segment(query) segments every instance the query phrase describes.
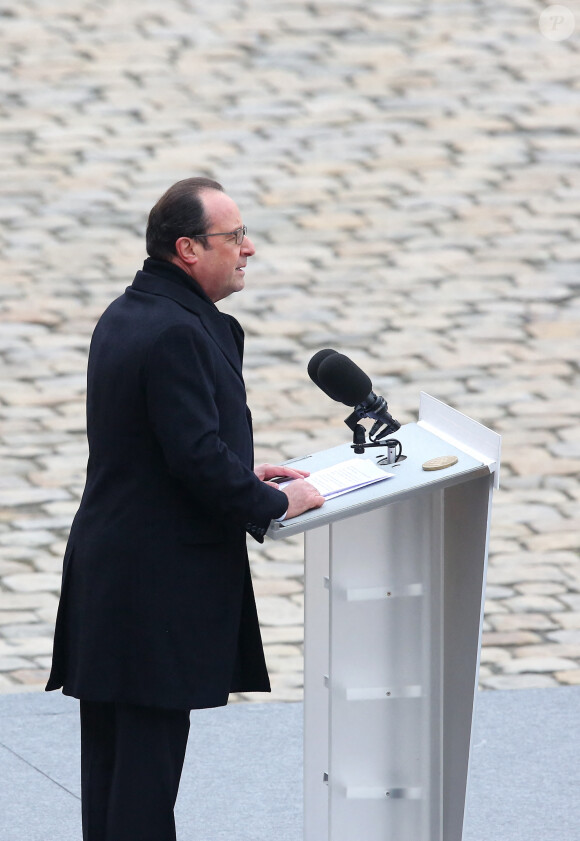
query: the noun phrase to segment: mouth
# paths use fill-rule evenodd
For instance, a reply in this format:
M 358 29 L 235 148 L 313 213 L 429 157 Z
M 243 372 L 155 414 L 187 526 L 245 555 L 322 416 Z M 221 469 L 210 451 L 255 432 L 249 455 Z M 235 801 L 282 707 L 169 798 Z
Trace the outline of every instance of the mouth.
M 240 272 L 243 274 L 245 274 L 244 268 L 245 270 L 245 265 L 241 265 L 243 266 L 236 267 L 236 272 Z

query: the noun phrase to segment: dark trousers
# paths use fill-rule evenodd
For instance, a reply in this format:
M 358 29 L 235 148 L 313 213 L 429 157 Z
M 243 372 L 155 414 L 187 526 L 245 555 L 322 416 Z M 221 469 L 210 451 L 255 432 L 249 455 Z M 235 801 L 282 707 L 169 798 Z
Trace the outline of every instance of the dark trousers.
M 174 811 L 189 731 L 189 710 L 170 710 L 132 705 L 81 701 L 81 773 L 83 841 L 176 841 Z

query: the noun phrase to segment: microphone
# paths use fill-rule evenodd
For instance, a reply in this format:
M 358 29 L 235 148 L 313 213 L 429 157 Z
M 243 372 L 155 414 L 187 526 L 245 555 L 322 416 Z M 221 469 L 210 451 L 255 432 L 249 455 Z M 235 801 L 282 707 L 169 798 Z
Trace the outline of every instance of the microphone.
M 369 417 L 376 421 L 369 434 L 371 441 L 377 437 L 378 430 L 384 425 L 386 428 L 379 437 L 396 432 L 400 427 L 400 423 L 389 414 L 386 400 L 373 392 L 371 381 L 367 374 L 348 357 L 330 349 L 324 349 L 315 353 L 308 366 L 308 373 L 314 383 L 332 399 L 354 408 L 354 413 L 358 418 Z
M 365 401 L 372 392 L 372 383 L 369 377 L 350 358 L 336 351 L 333 355 L 328 355 L 320 361 L 317 371 L 317 375 L 320 387 L 334 400 L 350 407 L 355 406 Z
M 312 381 L 329 396 L 333 399 L 337 399 L 331 396 L 319 381 L 318 370 L 322 362 L 328 357 L 337 353 L 337 351 L 330 349 L 322 349 L 313 355 L 308 364 L 307 371 Z

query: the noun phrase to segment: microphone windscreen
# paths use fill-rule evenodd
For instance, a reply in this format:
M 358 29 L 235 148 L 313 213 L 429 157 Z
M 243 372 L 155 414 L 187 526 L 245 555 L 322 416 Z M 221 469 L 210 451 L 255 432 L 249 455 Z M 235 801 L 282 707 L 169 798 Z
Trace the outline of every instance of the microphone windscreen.
M 318 370 L 321 363 L 328 357 L 337 353 L 337 351 L 328 348 L 326 349 L 321 349 L 313 355 L 308 364 L 307 371 L 310 378 L 318 387 L 324 390 L 319 381 L 318 376 Z
M 364 401 L 372 391 L 372 383 L 369 377 L 351 360 L 343 354 L 335 353 L 324 358 L 319 365 L 317 372 L 320 386 L 331 398 L 348 406 L 353 407 Z

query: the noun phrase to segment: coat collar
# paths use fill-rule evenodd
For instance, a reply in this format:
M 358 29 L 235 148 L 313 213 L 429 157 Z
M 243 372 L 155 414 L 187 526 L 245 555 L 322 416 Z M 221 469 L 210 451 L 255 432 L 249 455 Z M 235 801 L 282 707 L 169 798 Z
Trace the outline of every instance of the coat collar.
M 218 346 L 241 378 L 242 374 L 243 331 L 236 319 L 220 311 L 197 283 L 179 267 L 169 262 L 147 258 L 144 263 L 143 270 L 137 272 L 131 288 L 139 291 L 166 297 L 199 316 L 202 324 L 211 338 Z

